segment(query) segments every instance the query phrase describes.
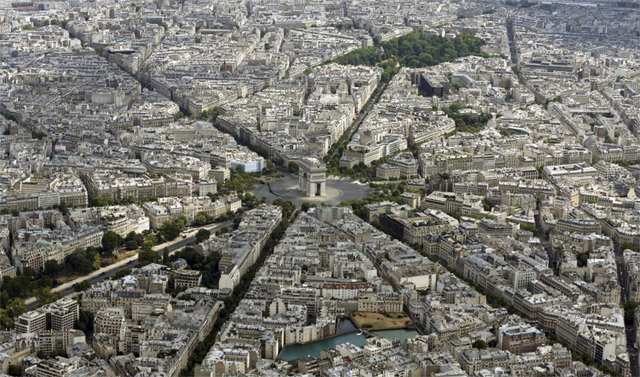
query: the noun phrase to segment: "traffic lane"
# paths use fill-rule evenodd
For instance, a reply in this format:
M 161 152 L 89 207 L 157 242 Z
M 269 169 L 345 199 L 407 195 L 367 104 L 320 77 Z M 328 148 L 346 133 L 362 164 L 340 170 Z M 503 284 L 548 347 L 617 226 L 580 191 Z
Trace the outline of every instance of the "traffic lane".
M 138 263 L 136 254 L 134 261 L 121 265 L 111 264 L 113 265 L 102 267 L 106 271 L 101 272 L 96 276 L 89 277 L 88 279 L 79 278 L 74 280 L 72 284 L 66 284 L 70 286 L 60 289 L 60 286 L 52 289 L 55 292 L 61 292 L 63 297 L 75 293 L 74 284 L 88 280 L 92 285 L 112 277 L 120 271 L 134 268 Z M 195 242 L 196 238 L 195 234 L 201 229 L 206 229 L 212 231 L 231 226 L 234 223 L 231 221 L 225 221 L 227 222 L 210 224 L 199 228 L 195 228 L 191 231 L 192 235 L 166 246 L 159 245 L 157 252 L 161 257 L 165 249 L 169 250 L 171 256 L 177 251 L 185 247 L 191 243 Z M 33 310 L 40 306 L 38 300 L 32 297 L 32 298 L 25 300 L 27 310 Z

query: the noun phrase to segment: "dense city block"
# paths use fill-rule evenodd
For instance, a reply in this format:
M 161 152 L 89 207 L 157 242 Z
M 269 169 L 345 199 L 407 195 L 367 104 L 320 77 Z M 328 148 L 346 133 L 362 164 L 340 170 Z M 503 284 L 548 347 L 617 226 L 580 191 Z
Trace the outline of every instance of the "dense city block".
M 640 202 L 635 191 L 640 186 L 640 6 L 634 1 L 447 0 L 144 0 L 131 2 L 108 0 L 0 0 L 0 375 L 32 377 L 247 377 L 572 377 L 640 377 Z

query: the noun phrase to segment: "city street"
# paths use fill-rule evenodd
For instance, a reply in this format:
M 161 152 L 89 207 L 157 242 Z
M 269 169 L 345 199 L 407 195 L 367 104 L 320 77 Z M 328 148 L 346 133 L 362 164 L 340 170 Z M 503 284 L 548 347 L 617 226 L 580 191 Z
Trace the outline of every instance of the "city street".
M 73 287 L 76 284 L 84 281 L 88 281 L 93 284 L 110 278 L 120 271 L 134 268 L 137 264 L 138 256 L 137 254 L 107 266 L 101 268 L 87 275 L 52 288 L 52 292 L 61 292 L 63 296 L 74 295 L 75 291 Z M 205 229 L 209 230 L 213 233 L 221 228 L 232 226 L 232 221 L 221 222 L 190 229 L 188 235 L 184 238 L 180 236 L 174 240 L 158 245 L 153 248 L 160 256 L 165 248 L 169 250 L 169 255 L 173 255 L 177 251 L 194 242 L 196 234 L 200 229 Z M 36 297 L 32 297 L 25 300 L 25 304 L 28 310 L 32 310 L 40 306 Z

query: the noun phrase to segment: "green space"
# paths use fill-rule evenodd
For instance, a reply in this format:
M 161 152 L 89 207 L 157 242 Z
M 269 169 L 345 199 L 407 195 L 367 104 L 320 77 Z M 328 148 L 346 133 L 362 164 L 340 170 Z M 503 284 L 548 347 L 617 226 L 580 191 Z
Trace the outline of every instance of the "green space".
M 396 313 L 386 313 L 364 312 L 354 312 L 352 316 L 359 323 L 362 328 L 369 329 L 380 329 L 401 328 L 410 325 L 411 321 L 404 312 Z
M 363 120 L 373 103 L 377 102 L 386 87 L 386 84 L 382 85 L 378 85 L 365 105 L 364 105 L 361 113 L 357 115 L 351 126 L 342 134 L 338 141 L 331 146 L 324 160 L 327 164 L 328 173 L 333 174 L 342 173 L 357 179 L 360 177 L 366 177 L 371 176 L 371 172 L 364 170 L 368 167 L 361 163 L 351 169 L 339 168 L 339 161 L 343 153 L 356 130 L 358 123 Z M 375 169 L 373 171 L 375 174 Z
M 585 251 L 585 252 L 577 254 L 576 256 L 577 262 L 577 266 L 580 267 L 586 267 L 590 255 L 589 251 Z
M 499 131 L 501 135 L 506 137 L 518 135 L 526 135 L 526 132 L 517 131 L 517 130 L 508 129 L 504 128 L 505 129 L 500 129 Z
M 626 325 L 630 326 L 634 324 L 634 319 L 635 313 L 638 307 L 638 303 L 634 301 L 628 301 L 623 304 L 624 314 L 624 321 Z
M 489 114 L 478 114 L 462 112 L 463 108 L 460 104 L 455 103 L 444 109 L 443 110 L 447 116 L 455 121 L 455 127 L 457 132 L 475 133 L 480 131 L 484 128 L 491 117 Z
M 294 217 L 297 211 L 295 206 L 292 202 L 276 199 L 273 204 L 281 206 L 283 214 L 281 221 L 271 234 L 264 247 L 257 261 L 243 276 L 240 282 L 234 289 L 231 295 L 224 298 L 224 307 L 220 312 L 215 322 L 211 331 L 204 340 L 197 344 L 187 363 L 187 366 L 180 372 L 180 376 L 192 376 L 196 364 L 201 363 L 208 352 L 215 342 L 216 337 L 222 326 L 237 306 L 246 293 L 255 275 L 266 259 L 273 251 L 273 249 L 284 234 L 290 222 Z M 203 285 L 209 284 L 203 274 Z M 211 279 L 217 278 L 212 275 Z
M 365 182 L 371 181 L 376 179 L 376 170 L 378 166 L 382 164 L 387 162 L 390 156 L 385 157 L 371 162 L 371 165 L 368 166 L 361 162 L 356 165 L 352 168 L 342 167 L 338 167 L 339 162 L 337 158 L 336 160 L 327 165 L 329 174 L 336 174 L 338 173 L 349 176 L 351 178 L 359 180 Z
M 60 263 L 55 260 L 49 260 L 45 262 L 43 270 L 37 272 L 27 268 L 20 274 L 14 277 L 4 277 L 2 286 L 0 288 L 0 327 L 5 329 L 13 327 L 13 320 L 25 310 L 24 300 L 30 297 L 36 297 L 41 305 L 55 301 L 61 297 L 60 292 L 53 292 L 52 288 L 65 282 L 90 273 L 102 267 L 116 262 L 119 258 L 115 253 L 119 250 L 129 250 L 132 256 L 138 250 L 141 265 L 159 261 L 158 254 L 151 248 L 165 239 L 172 239 L 174 226 L 182 229 L 181 221 L 165 224 L 158 233 L 148 232 L 141 234 L 131 232 L 124 238 L 113 232 L 109 231 L 104 233 L 101 246 L 75 250 Z M 87 289 L 91 286 L 88 282 L 82 282 L 74 285 L 74 290 L 79 292 Z
M 463 32 L 454 38 L 446 38 L 437 36 L 425 35 L 417 30 L 406 35 L 366 48 L 361 48 L 335 59 L 335 63 L 346 65 L 358 65 L 377 66 L 383 68 L 382 83 L 371 97 L 370 101 L 377 102 L 385 86 L 398 71 L 401 67 L 422 68 L 454 60 L 461 57 L 473 55 L 486 56 L 480 49 L 484 44 L 483 40 L 468 32 Z M 365 116 L 370 106 L 369 102 L 355 122 L 331 148 L 325 160 L 330 174 L 340 173 L 356 179 L 363 179 L 367 180 L 375 176 L 375 166 L 367 166 L 360 164 L 351 169 L 338 168 L 340 158 L 348 143 L 360 117 Z M 483 128 L 489 118 L 488 115 L 461 114 L 454 106 L 451 112 L 451 116 L 456 123 L 456 131 L 476 132 Z
M 419 192 L 421 190 L 411 189 L 406 186 L 404 182 L 398 182 L 396 183 L 370 184 L 370 187 L 374 188 L 363 200 L 350 200 L 341 202 L 339 206 L 347 207 L 348 206 L 352 208 L 355 214 L 366 221 L 368 217 L 368 211 L 365 206 L 368 204 L 385 201 L 389 201 L 402 204 L 406 201 L 400 196 L 404 192 Z M 375 226 L 380 224 L 371 224 Z
M 148 231 L 141 233 L 132 232 L 123 237 L 112 231 L 105 232 L 100 246 L 77 250 L 66 257 L 62 263 L 52 260 L 46 262 L 43 271 L 38 272 L 27 269 L 15 277 L 4 277 L 0 292 L 0 328 L 12 328 L 14 319 L 25 311 L 24 299 L 36 296 L 41 304 L 50 303 L 60 298 L 60 292 L 51 292 L 52 288 L 75 278 L 86 275 L 98 269 L 138 253 L 140 265 L 163 262 L 163 258 L 152 247 L 176 239 L 187 226 L 187 219 L 182 217 L 175 220 L 166 222 L 156 231 Z M 216 219 L 202 213 L 195 216 L 194 225 L 198 226 L 230 220 L 234 220 L 234 227 L 238 224 L 244 211 L 251 209 L 267 201 L 264 198 L 260 200 L 248 192 L 266 177 L 272 177 L 279 174 L 271 163 L 263 174 L 257 173 L 232 172 L 231 177 L 220 189 L 219 193 L 211 195 L 214 200 L 221 195 L 235 193 L 243 202 L 243 208 L 234 214 L 226 214 Z M 187 250 L 178 253 L 174 260 L 179 256 L 185 257 L 191 268 L 203 271 L 203 284 L 211 288 L 220 276 L 217 270 L 218 256 L 197 259 Z M 107 205 L 133 203 L 132 199 L 116 201 L 98 197 L 93 199 L 92 205 Z M 196 234 L 196 241 L 201 242 L 212 236 L 209 230 L 201 229 Z M 86 290 L 91 286 L 88 282 L 74 284 L 74 290 L 78 292 Z M 63 202 L 57 209 L 66 214 L 70 208 Z M 227 233 L 229 228 L 221 228 L 220 233 Z
M 384 69 L 382 78 L 383 82 L 388 82 L 401 67 L 419 68 L 431 66 L 454 60 L 461 57 L 473 55 L 486 55 L 480 51 L 485 41 L 468 32 L 463 32 L 454 38 L 446 38 L 438 36 L 426 35 L 417 30 L 406 35 L 382 43 L 378 46 L 358 49 L 336 59 L 335 62 L 340 64 L 378 66 Z
M 634 252 L 640 252 L 640 245 L 636 245 L 630 242 L 626 241 L 621 244 L 620 249 L 624 251 L 625 250 L 630 250 Z
M 202 275 L 202 281 L 201 286 L 208 288 L 217 288 L 218 283 L 221 273 L 219 269 L 219 262 L 221 258 L 221 254 L 218 252 L 213 253 L 209 256 L 205 256 L 191 247 L 186 247 L 165 260 L 165 264 L 169 266 L 178 259 L 184 259 L 187 263 L 190 269 L 200 271 Z
M 538 234 L 538 230 L 536 226 L 532 224 L 521 223 L 520 225 L 520 229 L 524 231 L 528 231 L 532 232 L 536 237 Z

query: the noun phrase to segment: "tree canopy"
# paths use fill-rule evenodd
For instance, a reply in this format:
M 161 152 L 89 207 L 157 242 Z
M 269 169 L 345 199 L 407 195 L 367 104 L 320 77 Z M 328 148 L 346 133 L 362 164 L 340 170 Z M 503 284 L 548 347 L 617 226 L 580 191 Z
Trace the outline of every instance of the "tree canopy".
M 475 133 L 481 131 L 487 124 L 490 118 L 490 114 L 478 114 L 461 112 L 462 107 L 459 103 L 454 103 L 450 106 L 443 109 L 443 110 L 448 117 L 454 119 L 456 131 L 461 132 Z
M 211 233 L 209 230 L 205 229 L 200 229 L 196 234 L 196 240 L 199 244 L 200 243 L 210 238 Z
M 152 249 L 147 247 L 143 247 L 141 251 L 139 252 L 138 256 L 138 260 L 141 265 L 147 265 L 152 263 L 156 263 L 160 261 L 160 257 L 157 251 L 155 251 Z
M 483 55 L 480 48 L 485 44 L 482 39 L 469 32 L 462 32 L 454 38 L 448 38 L 424 34 L 419 31 L 415 31 L 403 36 L 381 43 L 379 47 L 371 47 L 358 49 L 336 59 L 335 63 L 350 65 L 366 65 L 370 66 L 377 65 L 384 68 L 383 81 L 388 81 L 397 71 L 399 66 L 418 68 L 436 65 L 445 62 L 454 60 L 461 57 L 472 55 Z
M 160 227 L 159 231 L 165 241 L 171 241 L 178 237 L 180 233 L 186 226 L 186 220 L 184 217 L 173 221 L 166 222 Z
M 112 253 L 121 243 L 122 239 L 118 234 L 112 231 L 107 231 L 103 234 L 102 241 L 102 248 L 104 252 Z
M 65 267 L 77 273 L 82 274 L 87 274 L 99 268 L 101 261 L 100 256 L 96 248 L 90 247 L 84 250 L 77 250 L 65 258 Z

